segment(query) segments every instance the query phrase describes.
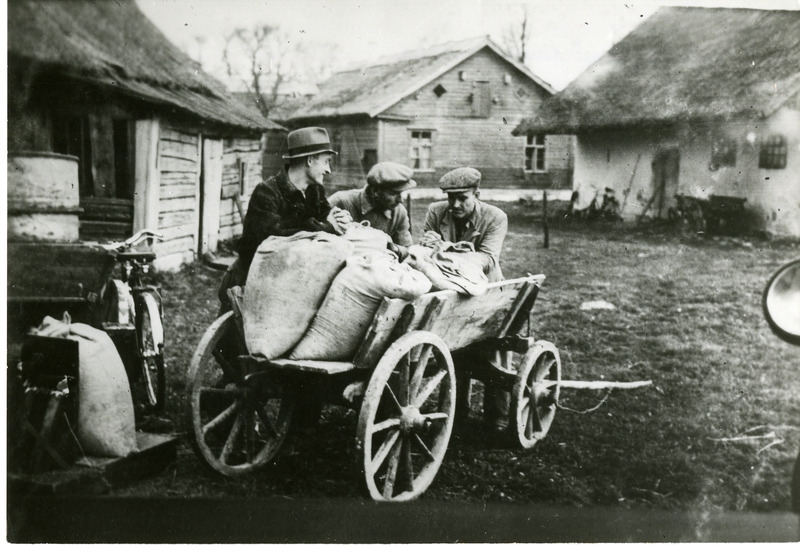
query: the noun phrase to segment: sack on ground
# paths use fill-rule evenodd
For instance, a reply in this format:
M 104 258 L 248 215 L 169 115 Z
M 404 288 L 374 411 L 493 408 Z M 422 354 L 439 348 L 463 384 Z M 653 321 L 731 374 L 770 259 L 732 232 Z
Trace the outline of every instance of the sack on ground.
M 242 304 L 243 327 L 248 350 L 252 354 L 269 358 L 276 358 L 288 352 L 300 339 L 308 328 L 324 299 L 333 280 L 342 268 L 354 249 L 352 243 L 340 237 L 323 232 L 301 232 L 290 237 L 271 237 L 262 242 L 255 254 L 248 273 Z
M 34 331 L 36 335 L 65 338 L 77 341 L 79 346 L 78 410 L 77 437 L 85 454 L 98 456 L 123 457 L 137 450 L 134 410 L 129 383 L 123 363 L 111 338 L 104 332 L 88 325 L 79 323 L 71 324 L 67 314 L 63 322 L 47 316 L 40 327 Z
M 425 275 L 398 261 L 393 253 L 385 251 L 352 256 L 347 261 L 347 265 L 335 279 L 317 315 L 306 334 L 290 355 L 291 359 L 306 359 L 336 361 L 350 361 L 364 337 L 383 297 L 413 299 L 429 291 L 432 285 Z
M 369 222 L 366 221 L 361 223 L 353 222 L 346 227 L 343 238 L 352 242 L 354 246 L 354 255 L 362 254 L 366 252 L 387 250 L 387 243 L 392 242 L 392 238 L 384 232 L 369 226 Z

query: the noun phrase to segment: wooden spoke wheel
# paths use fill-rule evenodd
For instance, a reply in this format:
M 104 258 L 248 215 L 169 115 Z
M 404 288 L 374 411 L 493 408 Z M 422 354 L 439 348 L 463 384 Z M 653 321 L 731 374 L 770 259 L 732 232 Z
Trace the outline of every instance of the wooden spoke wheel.
M 557 348 L 551 343 L 544 341 L 536 341 L 522 356 L 511 398 L 511 416 L 514 435 L 520 446 L 527 449 L 531 448 L 547 434 L 554 418 L 560 391 L 561 369 L 560 358 Z
M 294 397 L 285 394 L 281 385 L 267 384 L 263 381 L 251 383 L 244 378 L 235 357 L 237 351 L 242 351 L 241 343 L 237 343 L 238 329 L 231 311 L 216 319 L 204 334 L 192 358 L 187 380 L 187 414 L 193 447 L 204 463 L 214 470 L 226 476 L 243 475 L 265 465 L 276 456 L 287 435 L 294 410 Z
M 425 492 L 435 477 L 444 457 L 452 430 L 456 396 L 456 379 L 452 359 L 448 349 L 439 337 L 429 332 L 415 331 L 405 335 L 392 344 L 376 366 L 364 396 L 360 412 L 357 433 L 357 446 L 368 491 L 372 499 L 384 501 L 404 501 L 413 499 Z

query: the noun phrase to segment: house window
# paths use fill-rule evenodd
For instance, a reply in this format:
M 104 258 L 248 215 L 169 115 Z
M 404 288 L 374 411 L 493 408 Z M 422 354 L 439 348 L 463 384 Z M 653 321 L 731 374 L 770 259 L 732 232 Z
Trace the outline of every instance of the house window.
M 546 172 L 545 153 L 545 136 L 540 134 L 528 134 L 526 137 L 525 149 L 525 171 L 534 172 Z
M 766 137 L 762 140 L 759 155 L 759 168 L 768 169 L 781 169 L 786 168 L 788 148 L 786 138 L 778 134 L 774 134 Z
M 476 82 L 471 96 L 472 108 L 472 117 L 487 118 L 490 116 L 492 103 L 491 96 L 491 90 L 489 82 L 484 81 L 482 82 Z
M 432 136 L 434 131 L 428 130 L 411 130 L 411 141 L 409 157 L 410 157 L 412 166 L 415 170 L 433 170 Z
M 439 84 L 433 89 L 434 94 L 439 98 L 444 95 L 447 91 L 445 87 L 443 85 Z
M 717 136 L 712 143 L 712 149 L 711 158 L 709 166 L 710 170 L 716 170 L 720 167 L 727 166 L 735 166 L 736 162 L 737 146 L 736 140 L 727 136 Z

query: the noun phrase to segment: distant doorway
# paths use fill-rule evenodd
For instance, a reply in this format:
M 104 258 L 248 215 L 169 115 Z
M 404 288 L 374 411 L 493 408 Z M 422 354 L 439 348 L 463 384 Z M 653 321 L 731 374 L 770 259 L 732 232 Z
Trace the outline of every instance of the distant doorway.
M 657 151 L 652 162 L 653 177 L 652 178 L 653 204 L 652 208 L 656 217 L 661 218 L 666 214 L 672 200 L 678 189 L 680 158 L 680 153 L 678 148 L 665 148 Z

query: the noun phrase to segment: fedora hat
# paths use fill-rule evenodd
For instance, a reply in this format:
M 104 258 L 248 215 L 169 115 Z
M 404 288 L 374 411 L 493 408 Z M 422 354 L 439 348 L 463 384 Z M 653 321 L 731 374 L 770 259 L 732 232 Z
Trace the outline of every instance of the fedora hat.
M 316 127 L 309 127 L 291 131 L 287 137 L 288 148 L 287 153 L 283 155 L 283 159 L 290 159 L 308 156 L 323 153 L 327 153 L 338 154 L 331 147 L 330 140 L 327 132 L 324 128 Z

